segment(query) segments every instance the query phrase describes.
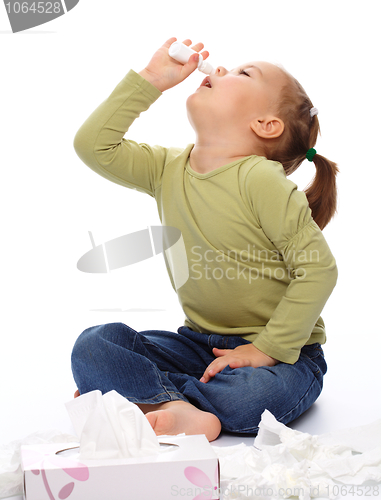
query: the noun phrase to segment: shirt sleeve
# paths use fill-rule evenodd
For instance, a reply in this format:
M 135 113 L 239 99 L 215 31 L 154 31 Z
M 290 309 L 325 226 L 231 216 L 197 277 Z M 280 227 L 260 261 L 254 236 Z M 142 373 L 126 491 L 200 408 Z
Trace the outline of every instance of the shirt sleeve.
M 292 364 L 299 358 L 300 350 L 307 342 L 326 302 L 335 286 L 337 279 L 337 268 L 335 260 L 320 229 L 312 218 L 311 213 L 305 193 L 297 190 L 297 186 L 286 178 L 282 164 L 265 160 L 259 163 L 251 172 L 250 192 L 248 193 L 253 212 L 265 235 L 280 253 L 289 271 L 291 279 L 286 291 L 265 327 L 253 343 L 258 349 L 277 360 Z
M 74 140 L 74 148 L 81 160 L 94 171 L 113 182 L 154 196 L 155 190 L 160 183 L 168 149 L 160 146 L 150 146 L 146 144 L 124 139 L 123 137 L 135 119 L 163 94 L 140 75 L 131 69 L 106 100 L 101 103 L 78 130 Z

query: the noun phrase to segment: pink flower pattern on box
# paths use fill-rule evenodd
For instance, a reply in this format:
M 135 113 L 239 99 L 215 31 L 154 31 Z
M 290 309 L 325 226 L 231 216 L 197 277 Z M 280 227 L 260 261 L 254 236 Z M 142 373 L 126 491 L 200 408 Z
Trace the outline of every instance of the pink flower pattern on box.
M 194 485 L 204 489 L 203 491 L 192 500 L 211 500 L 213 497 L 214 491 L 215 493 L 217 489 L 218 479 L 218 466 L 216 467 L 214 481 L 214 486 L 211 479 L 199 468 L 190 466 L 190 467 L 185 468 L 184 473 L 185 477 Z
M 49 500 L 56 500 L 50 488 L 44 466 L 44 461 L 48 461 L 52 464 L 60 468 L 67 474 L 74 479 L 80 481 L 86 481 L 89 477 L 89 470 L 87 466 L 77 461 L 66 458 L 63 458 L 58 455 L 52 455 L 48 453 L 42 453 L 36 450 L 23 450 L 23 460 L 25 465 L 29 466 L 35 463 L 40 467 L 32 470 L 32 474 L 39 475 L 41 471 L 42 478 Z M 74 482 L 69 482 L 59 491 L 58 496 L 59 500 L 64 500 L 70 496 L 74 488 L 75 484 Z

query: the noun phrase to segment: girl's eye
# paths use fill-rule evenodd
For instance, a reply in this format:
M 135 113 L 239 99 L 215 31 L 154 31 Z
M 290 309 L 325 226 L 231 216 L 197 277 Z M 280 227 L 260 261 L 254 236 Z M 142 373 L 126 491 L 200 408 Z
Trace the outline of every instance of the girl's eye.
M 239 74 L 245 74 L 246 76 L 250 76 L 245 70 L 241 69 L 240 71 L 239 69 Z

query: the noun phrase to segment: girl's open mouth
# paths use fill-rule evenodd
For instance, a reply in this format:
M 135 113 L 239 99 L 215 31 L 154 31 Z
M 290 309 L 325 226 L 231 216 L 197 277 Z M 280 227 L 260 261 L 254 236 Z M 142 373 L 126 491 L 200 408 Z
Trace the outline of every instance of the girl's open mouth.
M 202 82 L 200 86 L 201 87 L 206 86 L 204 87 L 212 88 L 212 86 L 209 76 L 207 76 Z

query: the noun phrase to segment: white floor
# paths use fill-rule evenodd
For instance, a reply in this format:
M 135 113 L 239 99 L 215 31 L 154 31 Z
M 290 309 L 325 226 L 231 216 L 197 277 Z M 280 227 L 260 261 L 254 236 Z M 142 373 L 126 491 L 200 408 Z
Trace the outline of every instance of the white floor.
M 349 342 L 333 340 L 325 345 L 326 358 L 329 366 L 325 381 L 325 387 L 320 397 L 309 410 L 290 425 L 294 429 L 312 434 L 319 434 L 367 424 L 381 418 L 381 383 L 379 357 L 379 349 L 372 349 Z M 15 391 L 12 391 L 12 379 L 8 378 L 8 386 L 5 391 L 9 398 L 3 402 L 3 408 L 1 417 L 0 442 L 4 443 L 24 437 L 36 431 L 41 431 L 55 428 L 63 432 L 75 434 L 64 405 L 71 398 L 75 388 L 67 373 L 45 373 L 46 385 L 37 381 L 42 379 L 38 375 L 44 368 L 31 365 L 25 370 L 21 370 L 25 384 L 24 390 L 21 378 L 15 381 Z M 248 445 L 253 444 L 254 438 L 223 434 L 212 444 L 223 446 L 229 446 L 243 442 Z M 54 394 L 46 389 L 53 378 L 57 389 Z M 21 500 L 22 497 L 11 497 L 15 500 Z M 367 494 L 366 498 L 378 498 Z M 346 500 L 352 497 L 345 495 Z

